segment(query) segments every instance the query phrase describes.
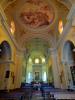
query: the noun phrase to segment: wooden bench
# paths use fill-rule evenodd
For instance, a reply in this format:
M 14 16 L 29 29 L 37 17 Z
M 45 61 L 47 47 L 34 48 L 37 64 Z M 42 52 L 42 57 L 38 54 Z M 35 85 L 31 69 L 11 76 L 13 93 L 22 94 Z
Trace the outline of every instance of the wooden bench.
M 32 96 L 32 87 L 27 86 L 25 87 L 24 87 L 17 89 L 12 90 L 11 92 L 23 92 L 24 94 L 25 99 L 27 100 L 31 100 Z
M 62 99 L 67 99 L 70 100 L 68 99 L 73 100 L 74 99 L 75 100 L 75 94 L 67 94 L 63 93 L 65 94 L 61 93 L 63 94 L 54 94 L 54 98 L 57 100 Z
M 52 97 L 56 99 L 57 100 L 62 100 L 60 99 L 68 100 L 66 99 L 70 100 L 74 100 L 73 99 L 75 100 L 75 92 L 66 92 L 68 91 L 64 92 L 62 91 L 59 91 L 55 92 L 50 92 L 50 98 L 52 98 Z
M 20 92 L 16 92 L 10 93 L 11 92 L 7 92 L 5 93 L 0 93 L 0 100 L 2 99 L 7 100 L 24 100 L 25 96 L 24 98 L 24 93 Z
M 51 87 L 43 87 L 42 90 L 42 95 L 44 98 L 44 100 L 48 99 L 49 94 L 51 89 Z

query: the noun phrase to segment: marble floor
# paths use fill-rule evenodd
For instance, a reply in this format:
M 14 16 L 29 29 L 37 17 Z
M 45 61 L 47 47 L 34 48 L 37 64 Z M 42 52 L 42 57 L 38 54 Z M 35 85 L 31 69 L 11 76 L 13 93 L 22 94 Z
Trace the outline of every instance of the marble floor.
M 43 100 L 42 94 L 41 91 L 35 91 L 34 93 L 33 91 L 32 98 L 31 100 Z

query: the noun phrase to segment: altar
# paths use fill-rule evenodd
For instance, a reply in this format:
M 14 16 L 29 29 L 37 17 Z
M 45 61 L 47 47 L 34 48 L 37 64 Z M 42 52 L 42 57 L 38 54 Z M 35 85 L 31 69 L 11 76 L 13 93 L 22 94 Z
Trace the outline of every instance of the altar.
M 40 90 L 41 86 L 41 84 L 39 83 L 34 83 L 33 85 L 33 89 L 36 90 Z

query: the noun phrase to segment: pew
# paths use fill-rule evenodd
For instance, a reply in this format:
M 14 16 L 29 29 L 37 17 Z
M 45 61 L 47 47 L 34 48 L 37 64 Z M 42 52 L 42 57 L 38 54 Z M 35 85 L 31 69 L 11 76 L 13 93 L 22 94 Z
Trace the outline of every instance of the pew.
M 48 99 L 53 100 L 55 100 L 59 98 L 60 100 L 63 99 L 61 98 L 66 99 L 66 96 L 69 95 L 68 98 L 72 98 L 69 100 L 75 99 L 75 92 L 71 92 L 66 90 L 60 89 L 56 89 L 49 87 L 43 87 L 43 94 L 44 100 Z M 59 93 L 59 97 L 58 95 Z M 71 97 L 70 95 L 71 93 Z
M 58 92 L 54 91 L 50 92 L 50 98 L 52 98 L 52 96 L 57 100 L 63 100 L 61 99 L 68 100 L 66 99 L 71 100 L 75 100 L 75 92 L 62 91 L 60 90 L 61 91 L 56 91 Z
M 41 87 L 42 95 L 44 99 L 44 100 L 48 99 L 51 88 L 52 89 L 54 88 L 49 86 L 49 85 L 45 85 Z
M 12 92 L 16 93 L 17 92 L 24 93 L 24 96 L 25 100 L 31 100 L 32 96 L 32 89 L 29 87 L 25 87 L 23 88 L 15 89 L 10 92 L 14 93 Z
M 21 86 L 20 91 L 25 93 L 25 97 L 27 100 L 31 100 L 32 96 L 32 88 L 33 88 L 32 84 L 27 83 L 23 83 Z
M 0 96 L 1 100 L 2 98 L 7 99 L 11 99 L 12 98 L 14 100 L 24 100 L 22 99 L 30 100 L 32 95 L 32 89 L 29 87 L 23 87 L 25 88 L 20 88 L 12 90 L 8 91 L 10 92 L 3 90 L 1 90 L 0 92 Z
M 0 100 L 2 99 L 7 100 L 25 100 L 24 97 L 25 99 L 24 94 L 23 92 L 16 92 L 10 93 L 12 92 L 8 92 L 4 93 L 0 93 Z
M 24 92 L 25 93 L 25 97 L 27 100 L 31 100 L 32 96 L 32 89 L 30 88 L 25 87 L 27 88 L 23 88 L 22 87 L 21 92 Z
M 55 96 L 53 97 L 57 100 L 62 99 L 66 99 L 70 100 L 68 99 L 73 100 L 74 99 L 75 100 L 75 94 L 71 94 L 67 93 L 69 94 L 64 93 L 60 94 L 62 93 L 57 93 L 53 95 Z

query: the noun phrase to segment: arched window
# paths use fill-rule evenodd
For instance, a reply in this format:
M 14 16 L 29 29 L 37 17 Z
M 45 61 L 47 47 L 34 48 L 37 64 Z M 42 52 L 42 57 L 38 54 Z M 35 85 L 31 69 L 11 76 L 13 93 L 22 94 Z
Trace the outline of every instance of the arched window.
M 10 60 L 11 58 L 11 49 L 10 45 L 7 41 L 3 41 L 0 46 L 0 57 L 4 60 L 5 59 L 6 60 Z

